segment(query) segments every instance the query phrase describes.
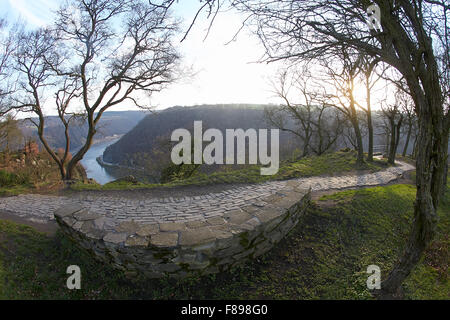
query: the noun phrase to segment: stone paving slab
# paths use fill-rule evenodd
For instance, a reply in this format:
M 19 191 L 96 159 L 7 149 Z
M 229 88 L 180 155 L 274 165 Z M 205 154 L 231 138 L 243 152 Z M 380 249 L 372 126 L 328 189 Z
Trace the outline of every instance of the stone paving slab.
M 397 166 L 388 168 L 379 172 L 336 177 L 315 177 L 301 178 L 283 181 L 272 181 L 259 184 L 241 186 L 223 192 L 211 193 L 201 196 L 183 197 L 151 198 L 144 200 L 138 200 L 114 196 L 102 195 L 97 197 L 93 195 L 73 196 L 74 197 L 30 194 L 4 198 L 0 198 L 0 218 L 3 211 L 31 221 L 44 223 L 53 220 L 55 211 L 61 207 L 69 205 L 80 206 L 94 215 L 99 215 L 117 222 L 134 221 L 140 224 L 158 224 L 167 222 L 190 223 L 194 221 L 210 221 L 217 217 L 227 216 L 244 208 L 247 213 L 251 207 L 264 208 L 272 195 L 279 196 L 279 192 L 297 188 L 315 191 L 336 190 L 354 187 L 360 187 L 380 185 L 386 184 L 397 179 L 406 171 L 413 170 L 414 166 L 397 160 Z

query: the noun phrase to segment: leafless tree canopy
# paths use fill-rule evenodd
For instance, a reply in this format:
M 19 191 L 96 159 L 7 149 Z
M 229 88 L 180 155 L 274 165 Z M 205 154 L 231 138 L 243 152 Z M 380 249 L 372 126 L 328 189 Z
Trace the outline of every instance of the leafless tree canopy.
M 6 20 L 0 18 L 0 116 L 4 115 L 7 111 L 8 99 L 11 94 L 15 89 L 14 80 L 12 74 L 11 61 L 11 57 L 16 47 L 14 42 L 12 36 L 17 28 L 17 26 L 9 26 Z
M 352 82 L 359 71 L 358 62 L 364 59 L 386 64 L 398 74 L 413 102 L 418 125 L 416 165 L 417 171 L 417 193 L 414 208 L 414 222 L 408 242 L 398 262 L 382 285 L 382 292 L 390 295 L 394 294 L 419 260 L 434 236 L 437 218 L 436 212 L 444 185 L 450 124 L 450 8 L 448 1 L 434 0 L 220 0 L 199 0 L 199 8 L 191 26 L 202 11 L 206 11 L 212 23 L 224 2 L 248 15 L 242 24 L 254 29 L 266 51 L 265 62 L 283 60 L 294 64 L 305 60 L 330 61 L 344 54 L 341 65 L 328 65 L 329 74 L 336 79 L 345 79 L 334 84 L 341 92 L 333 106 L 349 116 L 357 139 L 360 161 L 362 148 Z M 126 101 L 142 107 L 138 93 L 151 93 L 159 90 L 173 79 L 173 69 L 178 57 L 169 40 L 178 29 L 168 13 L 175 0 L 162 0 L 158 2 L 149 0 L 73 0 L 59 10 L 56 22 L 48 29 L 22 33 L 16 38 L 17 50 L 0 52 L 0 78 L 7 69 L 2 61 L 11 57 L 15 59 L 14 68 L 21 75 L 7 110 L 14 109 L 31 112 L 39 118 L 36 124 L 41 141 L 60 167 L 63 179 L 71 179 L 71 171 L 89 148 L 96 132 L 99 119 L 108 108 Z M 66 153 L 60 158 L 46 143 L 44 132 L 45 128 L 44 107 L 49 104 L 57 109 L 61 120 L 66 128 Z M 67 155 L 71 143 L 67 128 L 73 117 L 85 117 L 89 125 L 86 143 L 69 162 Z M 2 85 L 0 94 L 8 92 Z
M 405 95 L 405 93 L 400 90 L 398 90 L 395 95 L 395 100 L 393 103 L 382 105 L 382 112 L 383 112 L 386 131 L 389 137 L 388 142 L 389 147 L 388 150 L 388 163 L 394 164 L 400 137 L 401 130 L 405 116 L 403 112 L 404 109 L 408 107 L 406 105 L 407 101 Z
M 23 136 L 18 124 L 19 124 L 19 121 L 14 119 L 13 115 L 9 114 L 4 117 L 4 118 L 0 123 L 0 146 L 3 147 L 7 154 L 10 151 L 17 150 L 22 142 Z
M 71 180 L 72 170 L 88 150 L 97 131 L 97 125 L 104 112 L 114 106 L 123 103 L 132 104 L 142 108 L 150 107 L 148 97 L 154 92 L 159 91 L 174 80 L 174 73 L 179 56 L 172 44 L 172 38 L 178 31 L 178 23 L 171 17 L 169 12 L 170 2 L 164 1 L 157 3 L 135 0 L 71 0 L 58 10 L 56 20 L 50 27 L 29 32 L 22 32 L 17 37 L 18 49 L 15 55 L 15 71 L 20 74 L 19 85 L 20 90 L 13 95 L 13 102 L 8 108 L 30 113 L 38 117 L 38 121 L 33 121 L 37 128 L 41 142 L 60 167 L 62 177 L 67 180 Z M 45 112 L 49 107 L 57 109 L 59 117 L 66 130 L 66 151 L 63 157 L 59 157 L 45 141 Z M 70 144 L 69 127 L 77 117 L 87 121 L 89 127 L 85 145 L 69 160 L 68 155 Z
M 286 60 L 294 63 L 306 59 L 323 60 L 338 54 L 342 47 L 358 55 L 362 54 L 385 63 L 398 71 L 405 82 L 413 100 L 418 120 L 419 131 L 417 141 L 419 146 L 416 159 L 417 175 L 417 195 L 415 205 L 415 219 L 405 251 L 389 276 L 382 284 L 383 294 L 394 294 L 402 282 L 409 274 L 434 236 L 437 217 L 436 211 L 444 186 L 446 168 L 450 121 L 449 102 L 449 59 L 450 27 L 449 22 L 450 6 L 447 1 L 431 0 L 344 0 L 340 1 L 328 0 L 231 0 L 231 5 L 248 14 L 247 24 L 254 28 L 266 50 L 266 61 Z
M 340 47 L 332 58 L 323 60 L 319 63 L 325 68 L 325 76 L 321 79 L 324 83 L 328 84 L 328 88 L 334 88 L 332 90 L 328 89 L 324 97 L 329 105 L 340 111 L 348 120 L 353 130 L 349 137 L 354 137 L 355 145 L 358 155 L 357 162 L 360 166 L 364 161 L 363 146 L 362 135 L 358 110 L 358 104 L 355 95 L 355 89 L 356 83 L 361 75 L 364 62 L 360 55 L 355 54 L 350 50 L 344 47 Z
M 302 143 L 303 147 L 303 152 L 302 156 L 306 156 L 312 153 L 319 155 L 329 151 L 333 150 L 339 137 L 341 136 L 345 120 L 338 112 L 332 108 L 324 97 L 323 91 L 321 86 L 315 87 L 313 77 L 304 70 L 298 70 L 294 72 L 287 70 L 283 70 L 280 74 L 275 84 L 275 93 L 285 102 L 278 108 L 269 108 L 265 110 L 266 118 L 270 124 L 284 131 L 290 132 L 298 136 Z M 295 128 L 288 125 L 290 121 L 295 123 Z

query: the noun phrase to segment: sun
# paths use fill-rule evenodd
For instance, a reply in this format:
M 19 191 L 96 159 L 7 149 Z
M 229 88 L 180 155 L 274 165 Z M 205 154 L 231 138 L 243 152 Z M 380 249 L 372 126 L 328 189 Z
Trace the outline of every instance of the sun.
M 361 104 L 366 101 L 367 97 L 366 87 L 364 83 L 361 81 L 356 81 L 354 82 L 353 95 L 354 99 Z

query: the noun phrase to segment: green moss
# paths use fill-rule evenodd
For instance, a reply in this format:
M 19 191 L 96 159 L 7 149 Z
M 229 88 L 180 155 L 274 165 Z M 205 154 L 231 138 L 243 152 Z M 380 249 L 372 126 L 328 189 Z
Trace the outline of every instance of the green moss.
M 210 261 L 209 266 L 209 267 L 213 267 L 216 266 L 219 261 L 219 259 L 214 257 L 212 257 L 211 259 L 210 257 L 209 263 Z
M 190 268 L 189 264 L 185 263 L 180 263 L 177 265 L 179 265 L 182 271 L 189 272 Z
M 153 255 L 155 259 L 160 259 L 164 261 L 167 261 L 168 259 L 167 257 L 171 255 L 172 255 L 173 252 L 169 250 L 162 249 L 158 249 L 157 252 L 154 252 Z
M 239 242 L 242 247 L 244 248 L 248 248 L 250 243 L 250 241 L 248 239 L 248 232 L 243 232 L 239 234 L 240 240 Z

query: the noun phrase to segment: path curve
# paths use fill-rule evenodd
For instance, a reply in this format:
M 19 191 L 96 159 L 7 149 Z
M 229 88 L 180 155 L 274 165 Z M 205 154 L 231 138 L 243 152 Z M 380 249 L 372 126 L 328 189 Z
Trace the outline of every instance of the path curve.
M 81 206 L 90 212 L 100 214 L 117 222 L 132 221 L 142 224 L 154 224 L 170 222 L 182 222 L 203 221 L 218 216 L 222 216 L 229 212 L 251 205 L 263 208 L 266 203 L 260 199 L 267 198 L 290 185 L 294 185 L 314 191 L 336 190 L 357 187 L 375 186 L 387 184 L 401 177 L 404 172 L 415 169 L 414 166 L 405 162 L 397 161 L 397 165 L 378 172 L 358 175 L 314 177 L 300 178 L 282 181 L 271 181 L 259 184 L 243 185 L 232 189 L 200 195 L 177 197 L 151 197 L 144 199 L 132 199 L 125 197 L 117 197 L 113 192 L 96 195 L 83 193 L 71 196 L 57 196 L 33 194 L 20 195 L 14 197 L 0 198 L 0 219 L 3 212 L 36 223 L 47 223 L 54 220 L 54 213 L 58 208 L 69 205 Z

